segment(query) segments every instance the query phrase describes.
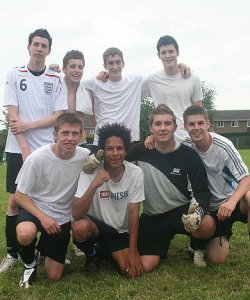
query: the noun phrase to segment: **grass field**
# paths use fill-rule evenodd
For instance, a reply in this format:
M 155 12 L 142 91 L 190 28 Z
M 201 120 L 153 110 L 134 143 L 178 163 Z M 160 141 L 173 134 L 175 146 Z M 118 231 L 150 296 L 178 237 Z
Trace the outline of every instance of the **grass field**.
M 88 278 L 83 275 L 83 267 L 84 259 L 80 257 L 74 257 L 71 265 L 66 265 L 64 278 L 59 283 L 51 283 L 46 278 L 43 266 L 38 266 L 38 277 L 36 282 L 30 289 L 24 290 L 19 288 L 18 284 L 22 271 L 21 261 L 16 268 L 4 274 L 0 275 L 0 299 L 17 300 L 26 300 L 35 299 L 40 300 L 70 299 L 74 300 L 81 299 L 121 299 L 119 300 L 128 299 L 138 300 L 147 299 L 157 300 L 164 299 L 183 299 L 187 300 L 210 299 L 241 299 L 250 300 L 250 243 L 245 224 L 238 223 L 234 225 L 234 234 L 231 240 L 231 247 L 229 259 L 223 266 L 215 266 L 210 264 L 205 268 L 200 268 L 194 267 L 189 258 L 187 252 L 188 238 L 180 235 L 176 236 L 171 245 L 167 260 L 163 260 L 159 268 L 150 274 L 143 275 L 140 279 L 129 280 L 117 274 L 111 266 L 102 260 L 100 267 L 100 273 L 94 278 Z M 4 231 L 7 196 L 5 192 L 5 175 L 6 165 L 0 165 L 0 195 L 1 199 L 0 214 L 0 257 L 6 256 Z M 250 168 L 250 150 L 242 150 L 241 153 L 246 163 Z

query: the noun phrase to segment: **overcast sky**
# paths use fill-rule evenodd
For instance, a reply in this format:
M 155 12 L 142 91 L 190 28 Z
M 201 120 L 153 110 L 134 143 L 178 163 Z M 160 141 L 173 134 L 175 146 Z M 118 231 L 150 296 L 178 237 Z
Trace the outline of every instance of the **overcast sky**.
M 157 56 L 156 43 L 160 36 L 168 34 L 176 38 L 180 48 L 179 62 L 188 64 L 201 80 L 213 86 L 217 92 L 215 104 L 216 109 L 250 109 L 250 1 L 246 0 L 174 0 L 92 0 L 88 1 L 78 0 L 44 0 L 40 1 L 28 0 L 0 0 L 1 5 L 0 16 L 1 24 L 0 33 L 1 58 L 0 81 L 0 102 L 1 108 L 6 73 L 13 67 L 26 65 L 29 59 L 27 48 L 28 34 L 38 28 L 46 28 L 50 33 L 53 39 L 52 51 L 47 60 L 47 64 L 55 62 L 61 65 L 64 54 L 69 50 L 75 49 L 80 50 L 84 53 L 86 61 L 84 77 L 88 78 L 93 76 L 102 70 L 102 54 L 106 48 L 113 46 L 120 48 L 123 52 L 126 65 L 124 72 L 141 74 L 145 76 L 162 68 L 161 63 Z

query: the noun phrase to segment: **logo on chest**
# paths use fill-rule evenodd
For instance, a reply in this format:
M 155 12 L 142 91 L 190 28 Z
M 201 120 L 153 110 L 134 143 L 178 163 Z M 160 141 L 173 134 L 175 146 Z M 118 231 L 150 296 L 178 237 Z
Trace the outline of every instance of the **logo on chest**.
M 46 95 L 51 95 L 52 93 L 53 87 L 53 83 L 51 82 L 44 82 L 44 91 Z
M 127 199 L 128 195 L 128 191 L 119 192 L 115 193 L 108 191 L 100 191 L 99 196 L 100 194 L 100 199 L 101 201 L 105 200 L 109 200 L 114 201 L 114 200 L 118 201 L 120 200 Z
M 108 191 L 100 191 L 100 200 L 108 200 L 109 198 L 110 192 Z
M 172 172 L 171 173 L 172 175 L 176 175 L 180 176 L 181 174 L 181 170 L 178 168 L 173 168 Z

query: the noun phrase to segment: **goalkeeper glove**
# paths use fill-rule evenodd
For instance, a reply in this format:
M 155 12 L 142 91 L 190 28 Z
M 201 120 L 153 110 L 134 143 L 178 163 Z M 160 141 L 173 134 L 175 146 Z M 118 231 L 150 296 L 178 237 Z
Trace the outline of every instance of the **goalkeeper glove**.
M 194 200 L 192 200 L 189 207 L 188 214 L 183 214 L 182 219 L 183 224 L 186 231 L 190 233 L 191 233 L 198 229 L 200 225 L 202 217 L 204 214 L 203 210 L 199 205 L 193 197 Z
M 83 165 L 83 171 L 88 174 L 93 174 L 96 169 L 100 164 L 101 159 L 104 151 L 101 149 L 99 149 L 96 154 L 91 154 L 85 161 Z

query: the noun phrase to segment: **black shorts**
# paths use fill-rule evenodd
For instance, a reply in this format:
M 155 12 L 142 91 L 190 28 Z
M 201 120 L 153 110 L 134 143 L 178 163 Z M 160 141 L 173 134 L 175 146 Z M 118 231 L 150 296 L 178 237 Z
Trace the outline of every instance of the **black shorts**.
M 166 258 L 170 243 L 173 238 L 175 234 L 181 234 L 190 235 L 184 228 L 182 221 L 182 214 L 187 213 L 190 204 L 187 204 L 164 213 L 155 215 L 148 215 L 144 213 L 140 216 L 140 220 L 138 242 L 138 248 L 140 255 L 157 255 Z
M 7 170 L 6 175 L 6 191 L 9 193 L 15 193 L 17 185 L 15 184 L 16 178 L 23 164 L 23 162 L 22 155 L 18 153 L 6 153 Z
M 100 243 L 101 250 L 104 255 L 109 255 L 117 251 L 122 250 L 129 247 L 129 235 L 127 232 L 123 233 L 119 233 L 117 230 L 110 226 L 98 220 L 93 217 L 88 215 L 88 217 L 94 222 L 97 227 L 99 232 L 99 236 L 97 241 L 101 242 Z
M 17 220 L 17 224 L 27 221 L 34 223 L 36 226 L 38 231 L 41 232 L 40 238 L 37 247 L 37 249 L 45 255 L 58 262 L 64 265 L 68 245 L 70 240 L 70 236 L 71 222 L 66 223 L 61 226 L 61 233 L 49 235 L 42 226 L 40 221 L 33 215 L 25 210 L 21 210 L 18 216 Z
M 247 215 L 242 214 L 240 210 L 240 202 L 238 202 L 230 218 L 223 221 L 218 219 L 217 215 L 218 211 L 218 210 L 210 212 L 210 214 L 213 218 L 215 221 L 216 225 L 216 229 L 214 234 L 212 238 L 220 237 L 222 236 L 226 236 L 229 241 L 233 233 L 232 231 L 232 227 L 234 222 L 239 221 L 243 223 L 247 223 Z

